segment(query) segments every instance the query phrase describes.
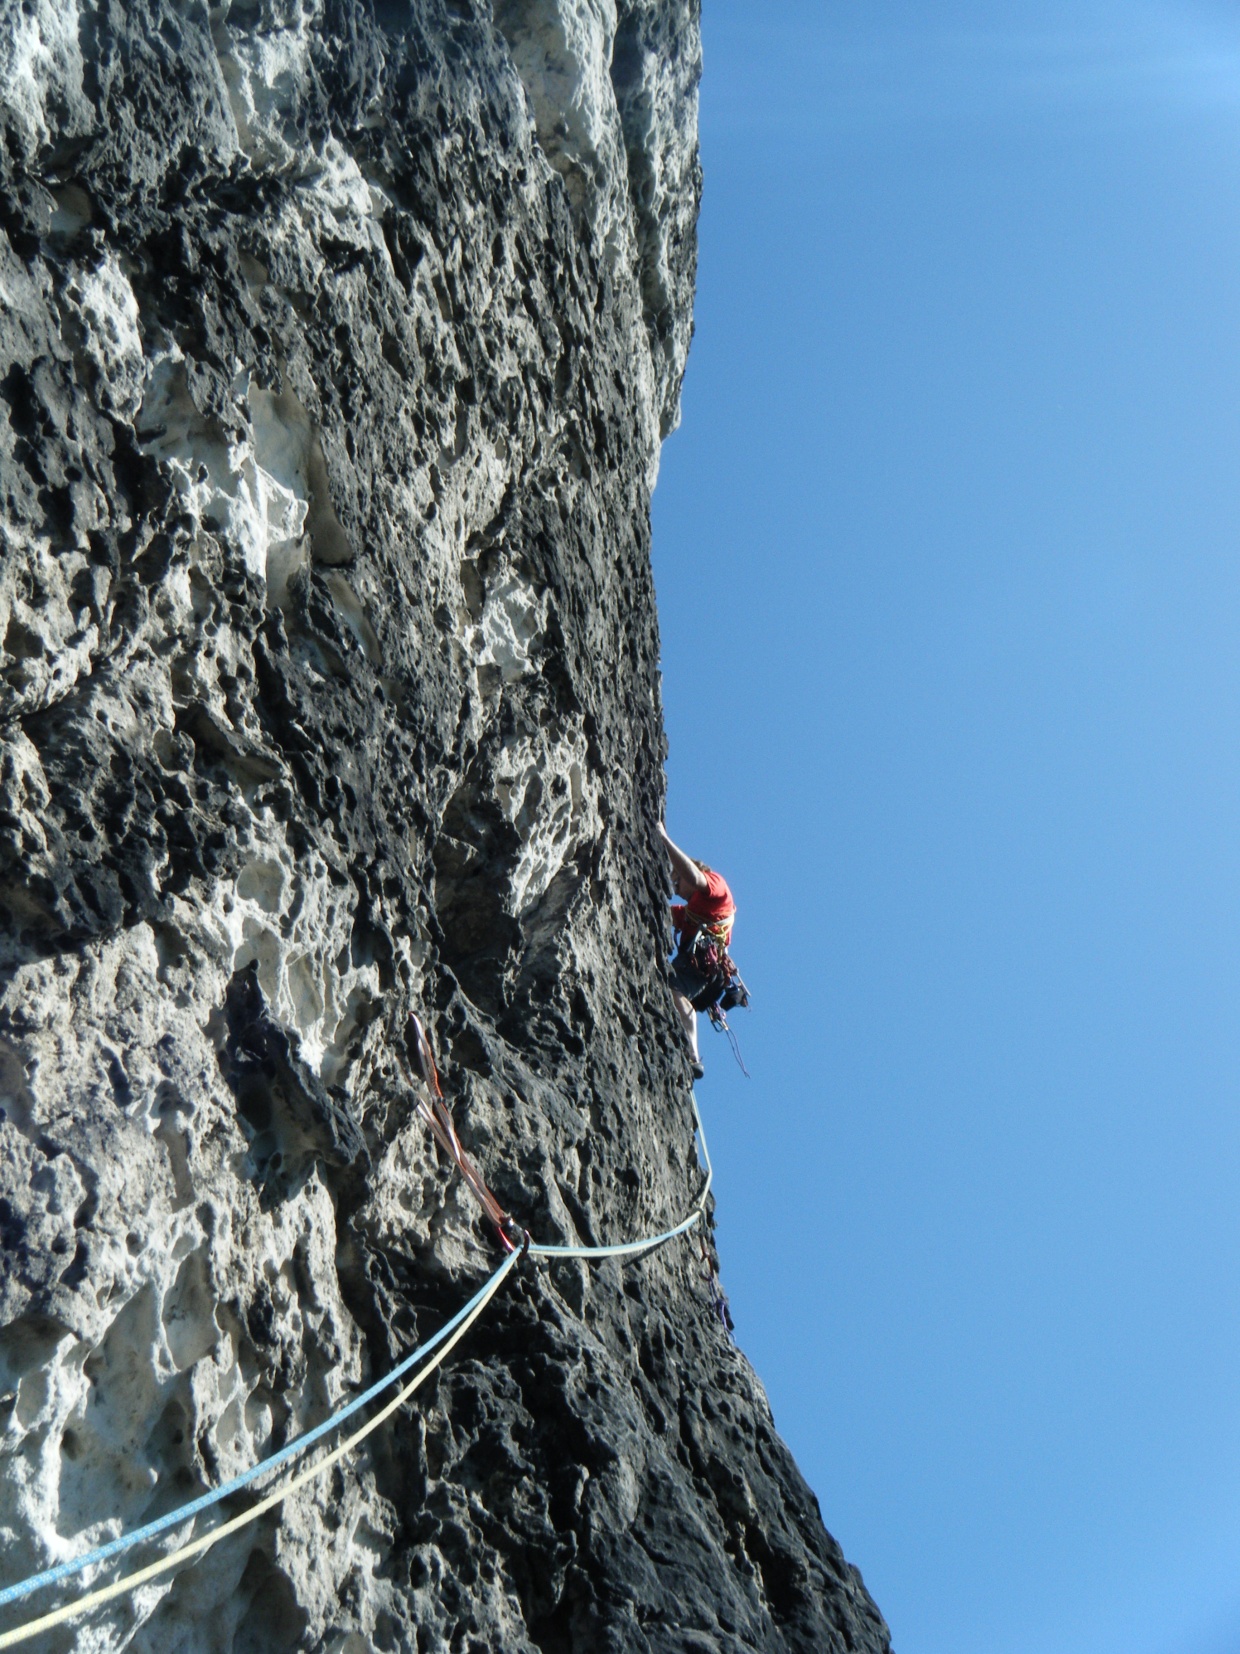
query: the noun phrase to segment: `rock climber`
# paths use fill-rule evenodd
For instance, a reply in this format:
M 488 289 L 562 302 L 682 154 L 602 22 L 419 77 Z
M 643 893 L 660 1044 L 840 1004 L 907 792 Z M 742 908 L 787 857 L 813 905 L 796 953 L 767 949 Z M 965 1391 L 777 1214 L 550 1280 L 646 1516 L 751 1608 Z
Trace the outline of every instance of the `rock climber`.
M 717 1002 L 729 982 L 727 951 L 736 911 L 732 893 L 722 875 L 686 854 L 673 843 L 661 821 L 657 829 L 671 861 L 675 891 L 685 904 L 672 906 L 672 921 L 679 942 L 669 971 L 673 1000 L 685 1032 L 690 1051 L 692 1075 L 697 1080 L 705 1074 L 698 1043 L 696 1010 L 706 1010 Z

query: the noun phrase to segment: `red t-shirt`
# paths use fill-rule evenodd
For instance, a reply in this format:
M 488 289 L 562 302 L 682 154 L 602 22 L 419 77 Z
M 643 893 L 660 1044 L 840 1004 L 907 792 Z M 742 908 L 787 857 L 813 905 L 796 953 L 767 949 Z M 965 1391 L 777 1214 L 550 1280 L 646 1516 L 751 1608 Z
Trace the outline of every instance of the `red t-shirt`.
M 736 910 L 732 894 L 724 878 L 717 871 L 706 872 L 707 890 L 694 890 L 686 905 L 677 905 L 672 907 L 672 922 L 675 930 L 683 935 L 691 935 L 704 922 L 708 924 L 726 923 L 726 940 L 730 940 L 732 925 Z

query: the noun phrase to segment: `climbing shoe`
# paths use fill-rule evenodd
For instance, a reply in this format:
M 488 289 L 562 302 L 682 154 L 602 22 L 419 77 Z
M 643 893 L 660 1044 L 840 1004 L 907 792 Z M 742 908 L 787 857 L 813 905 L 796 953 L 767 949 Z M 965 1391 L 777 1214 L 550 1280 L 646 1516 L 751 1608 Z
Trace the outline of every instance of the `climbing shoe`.
M 705 1069 L 701 1061 L 692 1059 L 690 1061 L 690 1068 L 691 1074 L 694 1080 L 699 1080 L 704 1077 Z

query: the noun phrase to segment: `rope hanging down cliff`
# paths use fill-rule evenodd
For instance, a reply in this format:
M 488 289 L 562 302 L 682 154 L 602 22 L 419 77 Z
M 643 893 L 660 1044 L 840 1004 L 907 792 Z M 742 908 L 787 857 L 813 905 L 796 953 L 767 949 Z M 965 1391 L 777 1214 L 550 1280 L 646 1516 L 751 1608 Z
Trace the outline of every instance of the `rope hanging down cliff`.
M 636 1241 L 604 1246 L 540 1245 L 522 1229 L 520 1245 L 506 1231 L 515 1227 L 461 1147 L 442 1094 L 430 1044 L 418 1018 L 413 1016 L 419 1059 L 427 1087 L 438 1109 L 419 1098 L 418 1108 L 497 1231 L 508 1254 L 475 1295 L 445 1326 L 402 1360 L 397 1367 L 321 1423 L 272 1456 L 189 1503 L 117 1539 L 0 1590 L 0 1608 L 103 1563 L 189 1520 L 293 1461 L 389 1387 L 434 1350 L 433 1358 L 356 1432 L 282 1486 L 265 1495 L 252 1507 L 133 1573 L 0 1635 L 0 1650 L 13 1647 L 135 1589 L 256 1520 L 347 1455 L 415 1393 L 481 1315 L 513 1268 L 526 1256 L 596 1260 L 646 1254 L 688 1232 L 701 1222 L 714 1176 L 696 1099 L 689 1095 L 708 1176 L 688 1217 L 672 1229 Z
M 462 1148 L 443 1095 L 431 1047 L 419 1018 L 412 1011 L 409 1018 L 413 1026 L 419 1061 L 430 1100 L 418 1098 L 418 1111 L 430 1127 L 437 1140 L 454 1161 L 467 1185 L 496 1229 L 502 1246 L 510 1253 L 518 1248 L 508 1233 L 514 1222 L 500 1205 Z

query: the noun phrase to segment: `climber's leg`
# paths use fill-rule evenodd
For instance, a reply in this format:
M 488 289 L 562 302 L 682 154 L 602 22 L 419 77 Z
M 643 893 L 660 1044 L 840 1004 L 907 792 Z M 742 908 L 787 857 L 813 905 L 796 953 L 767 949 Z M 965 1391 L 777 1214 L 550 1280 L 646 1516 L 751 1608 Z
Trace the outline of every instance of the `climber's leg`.
M 690 1052 L 690 1066 L 694 1079 L 701 1079 L 704 1074 L 704 1066 L 701 1061 L 698 1043 L 696 1013 L 690 1001 L 678 987 L 672 986 L 673 1002 L 682 1024 Z
M 696 1013 L 687 997 L 675 987 L 672 990 L 673 1001 L 683 1026 L 693 1059 L 699 1062 L 700 1056 L 698 1045 Z
M 671 962 L 668 973 L 673 1002 L 683 1027 L 691 1058 L 691 1067 L 695 1078 L 701 1078 L 704 1070 L 700 1057 L 697 1032 L 697 1017 L 691 1001 L 692 996 L 700 993 L 707 983 L 691 960 L 683 953 L 678 953 Z

